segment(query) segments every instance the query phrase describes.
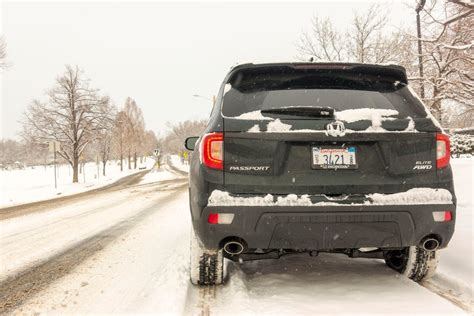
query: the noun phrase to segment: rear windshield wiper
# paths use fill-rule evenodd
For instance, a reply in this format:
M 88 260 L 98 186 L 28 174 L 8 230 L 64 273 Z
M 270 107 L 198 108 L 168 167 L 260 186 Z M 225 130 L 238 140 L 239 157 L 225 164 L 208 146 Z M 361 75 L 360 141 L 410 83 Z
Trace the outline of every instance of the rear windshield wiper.
M 308 106 L 287 106 L 289 107 L 284 107 L 265 109 L 261 110 L 261 113 L 276 114 L 303 116 L 323 118 L 334 118 L 334 109 L 330 107 L 324 107 L 314 106 L 316 107 Z

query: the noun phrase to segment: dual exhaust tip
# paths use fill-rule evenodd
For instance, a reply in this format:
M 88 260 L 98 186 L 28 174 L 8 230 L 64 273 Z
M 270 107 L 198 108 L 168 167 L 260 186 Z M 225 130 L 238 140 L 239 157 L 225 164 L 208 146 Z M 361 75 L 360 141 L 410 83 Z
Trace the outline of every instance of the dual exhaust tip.
M 225 243 L 223 249 L 228 255 L 232 256 L 236 256 L 242 254 L 246 249 L 246 242 L 239 238 L 229 240 Z M 422 249 L 426 251 L 435 251 L 439 248 L 440 244 L 439 237 L 435 236 L 427 236 L 422 240 L 420 244 Z
M 420 242 L 422 249 L 424 249 L 426 251 L 434 251 L 438 249 L 440 245 L 440 242 L 439 237 L 433 236 L 427 236 Z

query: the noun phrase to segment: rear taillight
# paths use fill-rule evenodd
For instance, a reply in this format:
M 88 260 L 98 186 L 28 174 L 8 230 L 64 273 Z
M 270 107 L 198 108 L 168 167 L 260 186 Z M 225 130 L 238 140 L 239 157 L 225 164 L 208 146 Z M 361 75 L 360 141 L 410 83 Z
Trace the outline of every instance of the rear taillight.
M 452 220 L 452 212 L 450 211 L 437 211 L 433 212 L 433 218 L 435 222 L 448 222 Z
M 440 133 L 436 133 L 436 143 L 437 165 L 437 169 L 441 169 L 446 167 L 449 163 L 450 157 L 450 141 L 448 136 L 444 134 Z
M 202 162 L 209 168 L 223 170 L 223 146 L 224 138 L 223 133 L 213 133 L 204 135 L 201 143 L 202 145 L 201 152 L 202 158 Z
M 232 213 L 210 213 L 208 216 L 208 223 L 211 224 L 230 224 L 232 223 L 234 218 L 234 214 Z

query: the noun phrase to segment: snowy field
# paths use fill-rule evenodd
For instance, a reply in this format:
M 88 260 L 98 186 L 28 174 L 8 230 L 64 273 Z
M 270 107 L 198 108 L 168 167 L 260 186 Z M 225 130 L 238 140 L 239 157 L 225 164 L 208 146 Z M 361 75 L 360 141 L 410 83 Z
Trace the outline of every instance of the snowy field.
M 85 163 L 85 171 L 79 174 L 79 183 L 72 184 L 72 168 L 67 164 L 57 166 L 57 190 L 54 186 L 54 166 L 42 166 L 28 167 L 22 170 L 0 170 L 0 208 L 20 204 L 48 199 L 82 192 L 97 188 L 111 183 L 124 176 L 140 171 L 138 168 L 151 168 L 154 163 L 154 159 L 150 158 L 146 158 L 143 162 L 137 164 L 137 170 L 131 169 L 130 171 L 125 161 L 124 164 L 124 170 L 120 172 L 120 166 L 118 161 L 108 161 L 106 168 L 106 176 L 102 176 L 102 164 L 100 164 L 98 170 L 96 162 Z
M 448 249 L 441 251 L 439 271 L 431 282 L 423 286 L 409 280 L 389 269 L 380 259 L 351 259 L 341 255 L 322 254 L 313 258 L 306 254 L 289 256 L 280 259 L 228 264 L 230 279 L 225 286 L 213 288 L 191 286 L 188 276 L 190 222 L 186 178 L 176 173 L 172 179 L 173 170 L 165 168 L 161 171 L 147 175 L 141 183 L 121 191 L 92 197 L 86 201 L 78 202 L 46 212 L 2 221 L 0 231 L 1 263 L 7 266 L 0 273 L 7 277 L 43 262 L 34 280 L 26 279 L 24 284 L 36 284 L 25 298 L 20 295 L 14 299 L 22 304 L 13 313 L 89 314 L 118 313 L 134 314 L 139 313 L 209 315 L 244 314 L 248 315 L 329 314 L 409 314 L 452 315 L 472 313 L 472 290 L 473 224 L 472 220 L 474 159 L 453 159 L 453 166 L 459 204 L 456 231 Z

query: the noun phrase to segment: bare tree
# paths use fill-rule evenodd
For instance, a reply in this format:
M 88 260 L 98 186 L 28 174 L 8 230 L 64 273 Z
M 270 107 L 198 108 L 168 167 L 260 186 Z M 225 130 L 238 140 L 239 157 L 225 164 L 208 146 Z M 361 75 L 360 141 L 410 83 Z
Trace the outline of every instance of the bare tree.
M 38 143 L 27 142 L 15 140 L 7 139 L 0 139 L 0 168 L 7 168 L 11 165 L 19 162 L 20 165 L 26 166 L 41 165 L 45 165 L 48 163 L 48 159 L 50 155 L 48 151 L 48 146 L 44 144 Z
M 184 142 L 187 137 L 193 136 L 197 136 L 201 135 L 207 124 L 207 120 L 199 120 L 195 121 L 186 121 L 168 125 L 168 131 L 161 142 L 164 152 L 178 154 L 183 152 L 184 148 Z
M 386 30 L 388 21 L 386 13 L 377 5 L 372 5 L 367 12 L 355 12 L 352 20 L 348 29 L 344 30 L 337 30 L 333 25 L 329 18 L 321 18 L 315 15 L 311 21 L 311 31 L 303 33 L 300 39 L 296 44 L 300 59 L 305 60 L 311 59 L 322 61 L 349 61 L 365 63 L 382 63 L 399 59 L 395 48 L 401 43 L 402 35 L 399 31 L 390 33 Z
M 423 99 L 441 123 L 444 104 L 460 105 L 463 110 L 459 115 L 465 117 L 471 117 L 469 113 L 473 111 L 474 89 L 474 7 L 473 1 L 457 0 L 420 0 L 413 12 L 419 12 L 420 20 L 418 34 L 411 33 L 416 29 L 403 28 L 394 32 L 388 32 L 386 14 L 376 4 L 365 12 L 356 12 L 346 32 L 336 30 L 329 19 L 322 19 L 316 16 L 311 21 L 311 33 L 304 33 L 296 47 L 301 59 L 306 60 L 310 57 L 315 60 L 342 61 L 373 63 L 395 62 L 405 67 L 412 86 L 421 93 Z M 449 99 L 455 103 L 446 103 Z
M 141 145 L 141 153 L 146 156 L 151 155 L 154 150 L 158 147 L 158 140 L 154 132 L 150 130 L 146 130 L 144 134 L 143 141 Z
M 98 132 L 104 129 L 104 123 L 108 118 L 109 98 L 98 95 L 98 90 L 90 88 L 89 81 L 83 77 L 83 72 L 77 67 L 67 65 L 64 73 L 56 79 L 55 86 L 47 93 L 48 101 L 44 102 L 34 100 L 25 113 L 25 118 L 23 122 L 23 136 L 29 141 L 45 143 L 52 141 L 59 141 L 62 149 L 57 153 L 70 164 L 73 170 L 73 183 L 78 182 L 78 169 L 81 156 L 88 145 L 97 138 Z
M 116 111 L 114 106 L 108 104 L 108 106 L 104 107 L 104 111 L 108 114 L 104 116 L 102 124 L 102 128 L 98 131 L 95 142 L 96 152 L 99 158 L 102 163 L 102 172 L 103 176 L 106 176 L 106 167 L 107 163 L 111 157 L 115 128 L 115 123 Z
M 424 72 L 423 76 L 411 76 L 411 80 L 417 80 L 424 84 L 426 91 L 425 101 L 430 107 L 434 115 L 441 121 L 443 120 L 443 103 L 447 100 L 454 101 L 458 104 L 463 105 L 464 112 L 458 114 L 466 116 L 466 112 L 473 112 L 474 100 L 474 5 L 460 1 L 439 1 L 431 0 L 423 7 L 421 19 L 421 27 L 423 31 L 423 38 L 415 38 L 423 45 L 423 64 Z
M 348 43 L 349 54 L 357 61 L 362 63 L 367 62 L 379 63 L 386 61 L 389 50 L 386 49 L 387 42 L 382 34 L 382 32 L 387 23 L 387 17 L 385 13 L 381 13 L 380 6 L 372 5 L 366 13 L 356 12 L 353 18 L 352 24 L 346 37 L 351 39 Z
M 134 169 L 138 168 L 137 167 L 137 157 L 140 146 L 144 136 L 145 130 L 145 125 L 143 116 L 142 111 L 138 106 L 135 101 L 135 100 L 130 97 L 126 99 L 125 105 L 123 110 L 124 114 L 125 126 L 125 143 L 127 147 L 128 153 L 128 164 L 129 170 L 131 167 L 131 159 L 132 153 L 134 158 Z
M 125 112 L 123 111 L 119 111 L 116 116 L 115 118 L 114 125 L 114 138 L 113 138 L 116 151 L 120 160 L 120 171 L 123 171 L 124 149 L 125 136 L 126 132 L 126 127 L 128 122 L 128 118 Z
M 315 15 L 311 21 L 311 31 L 303 33 L 299 41 L 296 45 L 299 52 L 302 56 L 302 59 L 308 59 L 310 56 L 318 60 L 335 61 L 344 61 L 347 57 L 347 53 L 344 42 L 343 35 L 334 28 L 329 18 L 321 18 Z
M 25 149 L 25 145 L 15 140 L 9 139 L 0 139 L 0 165 L 3 169 L 14 163 L 18 161 L 25 163 Z

